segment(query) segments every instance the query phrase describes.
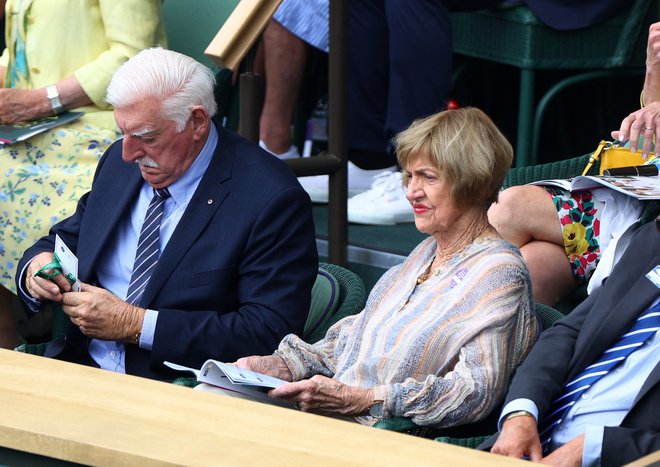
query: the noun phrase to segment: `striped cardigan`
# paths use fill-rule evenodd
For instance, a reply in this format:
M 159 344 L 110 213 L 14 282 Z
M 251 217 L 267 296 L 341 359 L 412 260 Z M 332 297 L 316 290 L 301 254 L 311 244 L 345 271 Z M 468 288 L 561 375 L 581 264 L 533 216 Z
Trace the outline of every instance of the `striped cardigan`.
M 415 280 L 432 263 L 436 250 L 436 241 L 430 237 L 417 246 L 404 263 L 388 270 L 373 288 L 363 312 L 341 320 L 329 329 L 324 339 L 311 345 L 291 333 L 283 339 L 276 353 L 284 359 L 295 381 L 321 374 L 351 386 L 376 388 L 377 399 L 384 400 L 384 417 L 407 416 L 417 424 L 445 427 L 468 423 L 484 418 L 504 397 L 512 372 L 527 354 L 537 337 L 539 327 L 532 304 L 530 278 L 519 251 L 512 245 L 497 237 L 484 237 L 477 240 L 449 261 L 445 268 L 418 285 Z M 368 416 L 356 417 L 359 423 L 372 424 L 378 420 Z

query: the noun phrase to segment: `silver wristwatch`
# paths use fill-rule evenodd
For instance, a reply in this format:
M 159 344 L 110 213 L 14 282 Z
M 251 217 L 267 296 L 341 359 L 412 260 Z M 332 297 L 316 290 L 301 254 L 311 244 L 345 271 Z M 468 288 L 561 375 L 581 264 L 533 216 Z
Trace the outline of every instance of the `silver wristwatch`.
M 53 113 L 56 115 L 63 113 L 64 109 L 62 105 L 56 85 L 53 84 L 46 86 L 46 91 Z

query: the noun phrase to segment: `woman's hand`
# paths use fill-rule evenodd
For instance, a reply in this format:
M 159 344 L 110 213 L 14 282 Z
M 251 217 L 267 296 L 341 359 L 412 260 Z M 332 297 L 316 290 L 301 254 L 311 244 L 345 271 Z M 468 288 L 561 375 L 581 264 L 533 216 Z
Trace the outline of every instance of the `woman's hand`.
M 660 100 L 660 22 L 652 24 L 649 28 L 647 45 L 646 68 L 646 73 L 644 87 L 644 98 L 645 104 L 651 102 Z
M 644 158 L 648 157 L 654 137 L 654 135 L 656 139 L 660 138 L 660 102 L 655 101 L 632 113 L 621 121 L 620 129 L 611 133 L 613 138 L 623 141 L 630 140 L 630 150 L 636 153 L 639 138 L 642 134 L 644 137 L 642 152 Z
M 333 379 L 317 374 L 310 379 L 283 385 L 268 392 L 270 397 L 282 398 L 292 401 L 301 410 L 307 412 L 316 412 L 346 415 L 358 415 L 367 413 L 374 400 L 374 388 L 364 388 L 348 386 Z
M 0 88 L 0 123 L 5 124 L 11 124 L 30 121 L 52 114 L 52 110 L 44 88 L 31 90 L 4 88 Z
M 292 381 L 292 375 L 282 358 L 276 355 L 271 355 L 267 356 L 256 356 L 244 357 L 233 363 L 235 366 L 288 381 Z
M 53 115 L 53 111 L 45 87 L 31 90 L 4 88 L 0 88 L 0 124 L 11 124 L 30 121 L 47 116 Z M 69 109 L 88 105 L 93 103 L 83 89 L 75 76 L 72 75 L 56 83 L 61 103 L 64 109 Z

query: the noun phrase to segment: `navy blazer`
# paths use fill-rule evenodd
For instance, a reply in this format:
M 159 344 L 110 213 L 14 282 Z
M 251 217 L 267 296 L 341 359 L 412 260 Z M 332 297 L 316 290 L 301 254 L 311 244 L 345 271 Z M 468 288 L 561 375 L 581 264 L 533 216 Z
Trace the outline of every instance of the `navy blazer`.
M 307 316 L 318 263 L 310 199 L 291 171 L 283 162 L 232 132 L 219 128 L 218 144 L 209 166 L 180 221 L 162 254 L 138 306 L 159 311 L 152 351 L 143 350 L 134 345 L 126 345 L 126 373 L 166 380 L 181 376 L 162 366 L 163 360 L 199 368 L 208 357 L 231 362 L 242 356 L 272 353 L 281 339 L 288 333 L 301 333 Z M 113 239 L 117 225 L 130 212 L 143 182 L 138 166 L 123 162 L 121 140 L 107 150 L 99 163 L 91 191 L 82 197 L 73 216 L 55 225 L 49 234 L 27 250 L 19 264 L 19 270 L 40 251 L 53 251 L 55 234 L 59 235 L 79 258 L 79 279 L 97 285 L 96 266 Z M 51 343 L 45 355 L 78 362 L 91 363 L 87 350 L 89 340 L 71 322 L 65 339 Z
M 563 386 L 599 357 L 620 338 L 642 312 L 648 308 L 660 294 L 660 289 L 647 278 L 646 274 L 660 264 L 660 220 L 644 225 L 632 239 L 629 247 L 603 286 L 596 291 L 566 317 L 544 332 L 516 373 L 508 392 L 505 404 L 515 399 L 524 398 L 533 400 L 539 409 L 539 418 L 543 420 L 551 402 L 561 394 Z M 602 466 L 622 465 L 660 449 L 660 419 L 658 411 L 660 404 L 660 363 L 644 382 L 640 382 L 640 390 L 635 399 L 633 406 L 619 427 L 605 427 L 602 451 Z M 482 448 L 487 448 L 493 445 L 496 437 L 492 437 Z

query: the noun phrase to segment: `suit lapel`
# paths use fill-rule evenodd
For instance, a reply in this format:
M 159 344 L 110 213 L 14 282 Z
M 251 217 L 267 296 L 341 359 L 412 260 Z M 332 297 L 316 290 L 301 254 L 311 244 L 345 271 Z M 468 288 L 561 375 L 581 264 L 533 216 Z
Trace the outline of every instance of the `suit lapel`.
M 207 225 L 226 198 L 229 192 L 228 180 L 231 179 L 234 156 L 233 144 L 223 144 L 228 134 L 219 128 L 219 137 L 216 149 L 209 165 L 174 232 L 162 254 L 140 301 L 141 306 L 148 306 L 152 301 L 179 263 L 182 258 L 205 229 Z

